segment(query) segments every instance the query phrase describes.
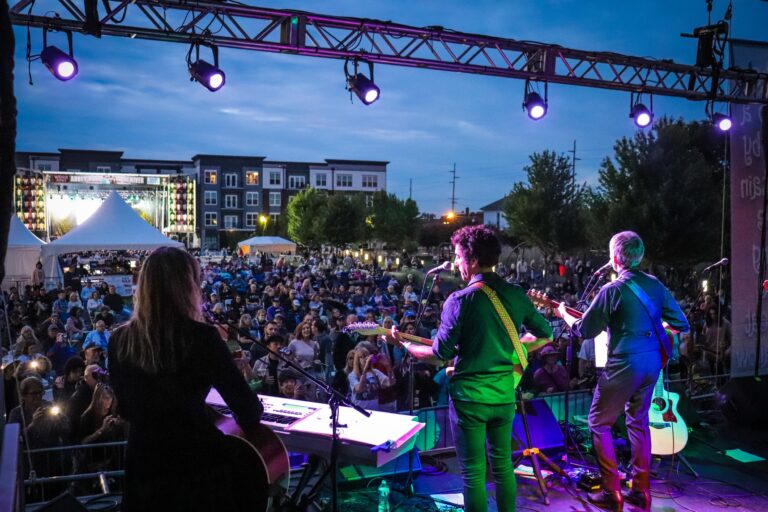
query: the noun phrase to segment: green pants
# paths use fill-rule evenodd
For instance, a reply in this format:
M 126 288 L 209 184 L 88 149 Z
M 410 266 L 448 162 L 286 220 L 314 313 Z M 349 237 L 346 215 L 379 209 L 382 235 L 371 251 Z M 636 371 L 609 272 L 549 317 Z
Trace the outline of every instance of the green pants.
M 511 456 L 512 452 L 511 441 L 513 420 L 515 413 L 515 404 L 492 405 L 458 401 L 451 399 L 449 403 L 449 415 L 464 485 L 465 512 L 486 512 L 488 508 L 486 488 L 486 440 L 496 489 L 496 498 L 499 512 L 515 511 L 516 484 Z

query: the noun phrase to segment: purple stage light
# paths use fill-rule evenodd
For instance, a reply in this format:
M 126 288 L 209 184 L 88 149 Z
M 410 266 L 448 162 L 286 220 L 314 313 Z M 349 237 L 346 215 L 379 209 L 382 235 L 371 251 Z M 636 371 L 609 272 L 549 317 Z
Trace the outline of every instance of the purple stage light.
M 224 72 L 215 66 L 203 60 L 198 60 L 189 65 L 189 71 L 192 79 L 198 82 L 212 92 L 219 90 L 224 85 L 226 80 Z
M 373 81 L 362 74 L 359 73 L 348 78 L 348 89 L 355 93 L 358 97 L 365 105 L 369 105 L 379 99 L 380 95 L 380 90 Z
M 531 92 L 526 95 L 523 105 L 529 117 L 533 120 L 538 120 L 544 117 L 547 112 L 547 104 L 537 92 Z
M 58 79 L 62 81 L 67 81 L 75 77 L 78 73 L 78 66 L 76 61 L 69 55 L 54 46 L 46 46 L 40 54 L 40 60 L 51 73 Z
M 646 128 L 652 123 L 653 119 L 653 113 L 644 105 L 638 102 L 632 109 L 630 115 L 637 127 L 642 128 Z
M 725 132 L 729 131 L 732 127 L 732 122 L 731 118 L 723 114 L 715 113 L 712 117 L 712 122 L 720 131 Z

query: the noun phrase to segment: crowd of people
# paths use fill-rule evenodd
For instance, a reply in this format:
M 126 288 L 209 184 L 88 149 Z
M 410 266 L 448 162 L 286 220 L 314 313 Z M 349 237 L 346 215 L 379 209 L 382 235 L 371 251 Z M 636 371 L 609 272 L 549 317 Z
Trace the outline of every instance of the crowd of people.
M 406 333 L 430 339 L 436 334 L 444 301 L 456 289 L 455 280 L 437 278 L 431 290 L 424 290 L 424 275 L 414 270 L 394 272 L 346 254 L 309 253 L 301 264 L 263 257 L 251 260 L 235 256 L 218 260 L 201 258 L 203 319 L 215 327 L 251 390 L 258 393 L 310 401 L 326 401 L 326 393 L 306 373 L 332 386 L 366 409 L 392 412 L 446 405 L 450 365 L 437 366 L 405 357 L 405 349 L 378 336 L 358 334 L 352 325 L 363 323 L 389 330 L 394 325 Z M 130 300 L 94 276 L 83 275 L 65 286 L 47 292 L 40 282 L 6 292 L 11 343 L 4 347 L 3 369 L 8 422 L 22 422 L 29 448 L 84 444 L 125 439 L 129 425 L 119 416 L 116 399 L 110 387 L 107 354 L 111 329 L 127 319 Z M 520 385 L 529 396 L 562 392 L 568 389 L 593 389 L 596 379 L 594 339 L 570 339 L 564 323 L 549 306 L 538 309 L 549 322 L 556 342 L 530 356 L 530 366 Z M 696 298 L 684 297 L 679 303 L 691 320 L 692 332 L 680 341 L 679 361 L 682 375 L 691 372 L 697 375 L 727 371 L 730 334 L 721 293 Z M 571 258 L 551 262 L 545 269 L 520 258 L 495 270 L 508 281 L 543 291 L 574 306 L 594 272 L 594 264 Z M 114 456 L 104 451 L 100 460 L 59 460 L 57 471 L 68 465 L 112 465 Z M 569 343 L 573 360 L 565 361 Z

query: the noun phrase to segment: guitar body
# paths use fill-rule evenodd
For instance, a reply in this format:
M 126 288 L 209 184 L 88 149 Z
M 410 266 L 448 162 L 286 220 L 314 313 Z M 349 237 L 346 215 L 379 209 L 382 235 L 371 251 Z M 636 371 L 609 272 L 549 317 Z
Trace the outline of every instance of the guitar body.
M 649 421 L 651 440 L 651 453 L 655 455 L 672 455 L 682 450 L 688 442 L 688 428 L 677 409 L 680 397 L 677 393 L 666 391 L 663 387 L 663 378 L 660 374 L 660 384 L 656 387 L 649 412 Z
M 247 502 L 253 504 L 251 510 L 258 512 L 267 512 L 287 492 L 290 482 L 290 464 L 287 451 L 280 437 L 266 426 L 260 425 L 246 432 L 240 427 L 232 417 L 223 415 L 209 408 L 216 427 L 227 436 L 227 440 L 238 455 L 234 472 L 238 475 L 239 479 L 248 483 L 239 487 L 238 492 L 247 494 Z

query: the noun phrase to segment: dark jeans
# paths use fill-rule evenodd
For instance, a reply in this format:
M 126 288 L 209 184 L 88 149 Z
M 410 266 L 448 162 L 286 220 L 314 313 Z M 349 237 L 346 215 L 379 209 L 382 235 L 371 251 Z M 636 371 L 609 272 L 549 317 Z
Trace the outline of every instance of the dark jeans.
M 490 405 L 467 402 L 455 402 L 449 399 L 449 414 L 464 484 L 465 512 L 486 512 L 488 508 L 486 489 L 486 440 L 488 445 L 492 471 L 496 488 L 496 496 L 499 512 L 515 511 L 516 485 L 511 457 L 512 422 L 515 414 L 515 404 Z
M 633 490 L 649 490 L 649 484 L 651 453 L 649 423 L 649 410 L 653 393 L 661 368 L 661 356 L 659 352 L 646 352 L 638 354 L 620 355 L 610 357 L 596 387 L 589 415 L 589 426 L 597 459 L 601 472 L 604 489 L 610 491 L 620 490 L 620 485 L 611 429 L 623 409 L 626 415 L 626 425 L 632 452 L 633 478 Z

